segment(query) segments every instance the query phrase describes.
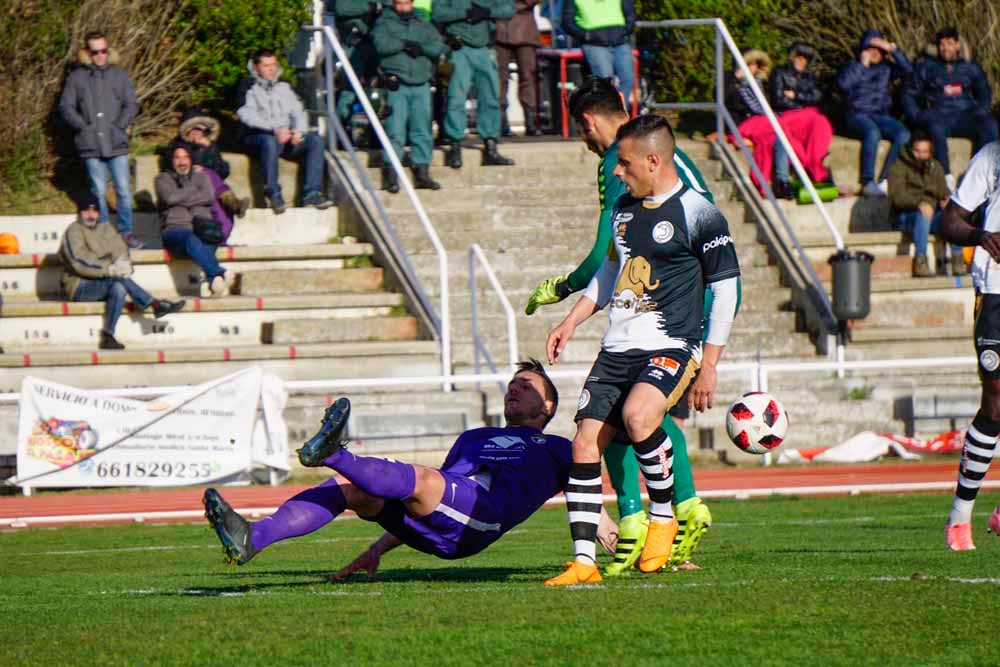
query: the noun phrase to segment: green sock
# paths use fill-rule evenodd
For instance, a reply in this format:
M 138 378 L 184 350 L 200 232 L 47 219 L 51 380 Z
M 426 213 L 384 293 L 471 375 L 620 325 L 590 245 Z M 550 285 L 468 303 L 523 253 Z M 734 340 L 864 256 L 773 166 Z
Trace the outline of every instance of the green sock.
M 607 447 L 604 453 L 604 459 L 609 475 L 611 483 L 616 493 L 619 513 L 619 520 L 642 510 L 642 505 L 639 478 L 639 464 L 630 445 L 613 440 Z
M 690 461 L 688 456 L 686 439 L 682 430 L 668 413 L 663 419 L 662 428 L 670 439 L 673 451 L 674 503 L 675 505 L 694 497 L 696 493 Z

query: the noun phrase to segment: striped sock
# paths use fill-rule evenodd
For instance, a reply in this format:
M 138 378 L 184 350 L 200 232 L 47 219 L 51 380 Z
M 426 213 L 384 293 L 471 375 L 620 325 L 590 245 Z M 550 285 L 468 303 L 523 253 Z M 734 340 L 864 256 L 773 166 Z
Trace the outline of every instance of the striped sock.
M 634 443 L 635 454 L 639 462 L 640 470 L 644 477 L 650 501 L 648 513 L 651 521 L 667 524 L 674 516 L 672 504 L 673 492 L 673 452 L 671 442 L 662 428 L 657 428 L 649 437 L 642 441 Z
M 949 525 L 970 522 L 976 497 L 988 470 L 994 454 L 1000 429 L 1000 424 L 991 420 L 979 411 L 967 431 L 961 458 L 957 486 L 949 518 Z
M 596 565 L 596 549 L 595 545 L 602 506 L 601 463 L 572 463 L 569 479 L 565 490 L 571 534 L 574 544 L 575 560 L 590 565 Z

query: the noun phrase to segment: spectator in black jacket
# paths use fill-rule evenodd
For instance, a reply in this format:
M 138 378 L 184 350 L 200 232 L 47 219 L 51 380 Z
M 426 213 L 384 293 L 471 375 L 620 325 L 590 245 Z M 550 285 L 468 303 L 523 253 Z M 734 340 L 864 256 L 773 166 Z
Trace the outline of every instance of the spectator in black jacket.
M 892 76 L 904 78 L 911 74 L 912 67 L 904 51 L 885 39 L 883 34 L 876 30 L 865 30 L 859 44 L 858 57 L 841 69 L 837 81 L 847 98 L 847 126 L 851 132 L 862 139 L 860 178 L 863 194 L 867 196 L 885 196 L 884 183 L 891 165 L 899 156 L 901 149 L 909 139 L 910 135 L 906 127 L 890 115 L 892 103 L 889 88 Z M 882 138 L 890 139 L 892 145 L 877 179 L 874 170 L 878 145 Z
M 917 62 L 911 79 L 904 90 L 903 101 L 904 112 L 911 122 L 926 129 L 933 142 L 935 159 L 939 161 L 944 169 L 949 188 L 954 191 L 955 179 L 950 170 L 947 141 L 950 135 L 970 136 L 974 139 L 973 154 L 986 144 L 998 139 L 998 124 L 991 114 L 991 91 L 985 75 L 978 63 L 961 57 L 962 45 L 957 29 L 948 26 L 935 35 L 936 55 L 926 56 Z
M 814 182 L 825 182 L 831 180 L 829 173 L 823 162 L 829 150 L 833 132 L 829 120 L 819 112 L 818 105 L 822 97 L 816 78 L 809 69 L 817 56 L 815 49 L 805 42 L 794 42 L 790 48 L 788 64 L 773 71 L 770 81 L 771 106 L 779 115 L 779 122 L 797 156 Z M 777 197 L 791 198 L 789 163 L 788 157 L 781 143 L 776 141 L 774 153 L 774 190 Z
M 600 78 L 618 77 L 618 89 L 625 97 L 626 107 L 630 107 L 630 99 L 634 83 L 634 71 L 633 52 L 629 37 L 634 29 L 637 18 L 633 0 L 564 0 L 561 19 L 563 28 L 581 47 L 592 74 Z
M 212 206 L 212 218 L 220 222 L 224 236 L 228 239 L 234 224 L 234 216 L 243 217 L 249 207 L 250 202 L 249 198 L 239 198 L 225 182 L 230 173 L 230 166 L 223 158 L 216 143 L 220 132 L 220 123 L 199 108 L 191 108 L 186 110 L 182 116 L 178 136 L 168 147 L 167 156 L 172 155 L 174 148 L 180 145 L 187 149 L 192 158 L 194 171 L 205 173 L 211 182 L 215 196 L 215 200 Z

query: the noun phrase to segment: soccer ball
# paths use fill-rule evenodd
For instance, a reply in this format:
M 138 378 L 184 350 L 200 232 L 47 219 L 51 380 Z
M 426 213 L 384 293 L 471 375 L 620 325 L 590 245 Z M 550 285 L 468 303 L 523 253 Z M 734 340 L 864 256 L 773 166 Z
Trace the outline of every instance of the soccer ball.
M 752 454 L 763 454 L 778 447 L 782 443 L 788 428 L 788 416 L 783 406 L 772 396 L 765 392 L 748 392 L 734 402 L 727 411 L 726 424 L 729 437 L 739 449 Z

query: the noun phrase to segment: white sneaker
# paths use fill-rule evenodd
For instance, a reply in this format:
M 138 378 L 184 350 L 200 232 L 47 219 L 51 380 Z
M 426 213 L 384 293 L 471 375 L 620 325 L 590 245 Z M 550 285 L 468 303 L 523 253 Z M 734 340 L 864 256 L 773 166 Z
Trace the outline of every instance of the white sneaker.
M 949 173 L 945 175 L 946 184 L 950 192 L 954 192 L 956 188 L 956 179 L 954 175 Z
M 231 270 L 226 270 L 224 274 L 213 278 L 209 285 L 210 292 L 213 297 L 217 297 L 222 296 L 228 293 L 234 281 L 235 275 Z
M 887 194 L 884 192 L 876 181 L 872 180 L 865 184 L 862 191 L 863 196 L 870 197 L 883 197 Z

